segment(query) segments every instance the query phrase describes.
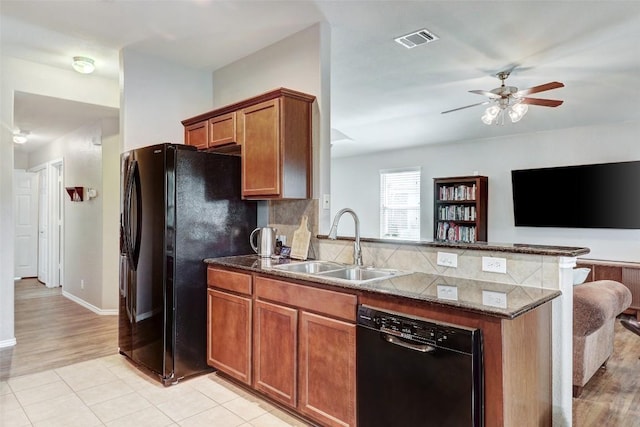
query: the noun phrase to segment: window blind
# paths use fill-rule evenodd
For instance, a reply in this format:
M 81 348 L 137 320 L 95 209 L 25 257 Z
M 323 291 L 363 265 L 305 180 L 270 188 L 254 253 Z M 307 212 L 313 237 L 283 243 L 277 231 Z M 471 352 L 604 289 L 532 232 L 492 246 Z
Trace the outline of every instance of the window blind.
M 396 170 L 380 170 L 380 238 L 388 238 L 408 240 L 420 240 L 420 168 Z

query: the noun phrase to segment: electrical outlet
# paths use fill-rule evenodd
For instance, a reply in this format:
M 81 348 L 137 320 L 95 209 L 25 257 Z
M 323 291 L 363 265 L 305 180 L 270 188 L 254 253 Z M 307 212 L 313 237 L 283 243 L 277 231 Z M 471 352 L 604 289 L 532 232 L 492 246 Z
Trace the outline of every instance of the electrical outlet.
M 489 306 L 506 309 L 507 307 L 507 294 L 502 292 L 491 291 L 483 290 L 482 293 L 483 300 L 483 304 Z
M 322 205 L 323 209 L 330 209 L 330 194 L 324 194 L 322 200 Z
M 456 286 L 441 285 L 437 285 L 437 296 L 439 299 L 454 300 L 458 300 L 458 290 Z
M 452 267 L 456 268 L 457 266 L 457 254 L 453 253 L 439 252 L 437 252 L 437 264 L 441 266 Z
M 80 283 L 81 289 L 84 289 L 84 279 L 81 279 Z
M 506 274 L 507 271 L 506 266 L 506 258 L 488 257 L 482 257 L 482 270 L 488 272 L 492 272 Z

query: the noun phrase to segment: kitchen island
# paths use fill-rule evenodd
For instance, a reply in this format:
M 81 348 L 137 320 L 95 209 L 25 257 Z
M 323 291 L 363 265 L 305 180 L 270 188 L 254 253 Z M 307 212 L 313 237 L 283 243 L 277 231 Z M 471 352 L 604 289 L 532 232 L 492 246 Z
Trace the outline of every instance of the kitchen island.
M 382 247 L 364 247 L 364 254 L 376 260 L 375 265 L 393 269 L 394 254 L 403 253 L 399 263 L 407 273 L 384 279 L 354 284 L 339 280 L 289 272 L 278 269 L 276 261 L 249 256 L 208 259 L 210 292 L 226 292 L 237 298 L 237 287 L 227 285 L 241 279 L 244 338 L 244 383 L 303 416 L 326 425 L 355 425 L 355 371 L 355 347 L 355 321 L 357 304 L 361 304 L 430 320 L 482 330 L 484 345 L 484 365 L 485 397 L 484 418 L 486 426 L 566 425 L 566 408 L 560 407 L 553 362 L 556 351 L 552 318 L 556 308 L 551 305 L 564 297 L 560 284 L 567 280 L 576 256 L 587 253 L 589 249 L 517 245 L 505 250 L 507 245 L 481 245 L 470 247 L 457 244 L 410 245 L 395 244 L 391 251 L 387 242 L 371 242 Z M 269 340 L 255 335 L 261 331 L 268 334 L 269 329 L 258 322 L 280 318 L 279 328 L 291 332 L 289 356 L 279 359 L 283 363 L 288 360 L 291 368 L 285 376 L 289 380 L 282 382 L 280 377 L 270 384 L 258 378 L 270 356 L 263 356 Z M 331 354 L 339 374 L 312 378 L 314 368 L 306 363 L 313 348 L 306 346 L 310 342 L 330 343 L 341 342 L 340 351 Z M 496 273 L 477 273 L 481 280 L 469 278 L 473 273 L 466 264 L 476 264 L 476 253 L 493 256 L 496 252 L 506 257 L 509 272 L 503 280 L 491 280 Z M 437 251 L 458 252 L 457 272 L 451 266 L 438 271 L 424 272 L 418 258 L 435 270 Z M 347 397 L 334 401 L 312 401 L 327 395 L 326 390 L 310 395 L 314 388 L 322 388 L 323 379 L 334 390 L 342 390 Z M 345 251 L 331 248 L 323 254 L 323 243 L 350 245 L 345 241 L 322 241 L 319 245 L 320 259 L 327 259 L 330 252 L 336 254 L 332 260 L 339 260 Z M 323 336 L 309 341 L 310 324 L 323 326 Z M 504 283 L 521 275 L 526 283 Z M 232 280 L 224 279 L 224 273 L 236 274 Z M 386 252 L 386 263 L 380 262 L 380 253 Z M 276 386 L 286 384 L 285 393 Z M 327 404 L 326 408 L 319 409 L 318 402 Z M 224 372 L 224 365 L 212 364 Z M 433 250 L 434 262 L 429 261 Z

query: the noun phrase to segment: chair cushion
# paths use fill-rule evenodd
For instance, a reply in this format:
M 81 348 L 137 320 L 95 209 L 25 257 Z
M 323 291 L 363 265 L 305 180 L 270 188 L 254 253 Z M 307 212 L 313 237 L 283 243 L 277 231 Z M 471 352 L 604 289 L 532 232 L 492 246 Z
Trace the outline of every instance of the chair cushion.
M 614 318 L 631 305 L 631 293 L 629 289 L 621 283 L 610 280 L 601 280 L 585 283 L 574 287 L 573 310 L 573 335 L 578 336 L 585 336 L 590 334 L 602 326 L 608 320 Z

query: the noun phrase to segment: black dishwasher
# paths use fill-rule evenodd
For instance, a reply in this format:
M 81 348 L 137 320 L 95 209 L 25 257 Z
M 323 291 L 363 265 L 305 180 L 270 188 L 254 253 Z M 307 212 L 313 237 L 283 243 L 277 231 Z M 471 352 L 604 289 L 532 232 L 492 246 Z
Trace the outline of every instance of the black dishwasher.
M 483 394 L 482 338 L 480 330 L 445 324 L 360 305 L 357 318 L 357 414 L 359 427 L 410 427 L 415 426 L 480 427 L 484 425 Z

